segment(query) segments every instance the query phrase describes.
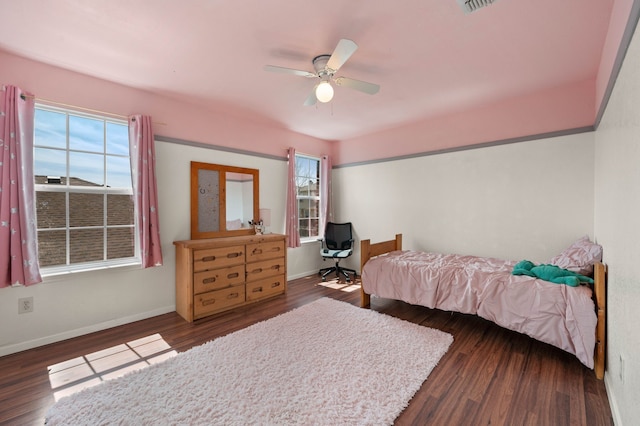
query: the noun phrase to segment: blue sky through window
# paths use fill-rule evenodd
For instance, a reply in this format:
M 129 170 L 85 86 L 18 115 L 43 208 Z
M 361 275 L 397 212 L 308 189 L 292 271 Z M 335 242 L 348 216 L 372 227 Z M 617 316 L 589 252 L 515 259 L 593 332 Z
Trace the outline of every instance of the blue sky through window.
M 77 178 L 100 185 L 107 185 L 114 188 L 131 188 L 131 178 L 129 157 L 128 127 L 126 123 L 122 124 L 79 115 L 69 114 L 69 154 L 68 159 L 65 151 L 67 143 L 67 122 L 66 113 L 36 108 L 35 121 L 35 150 L 34 171 L 35 175 L 52 176 L 67 176 L 67 169 L 70 178 Z

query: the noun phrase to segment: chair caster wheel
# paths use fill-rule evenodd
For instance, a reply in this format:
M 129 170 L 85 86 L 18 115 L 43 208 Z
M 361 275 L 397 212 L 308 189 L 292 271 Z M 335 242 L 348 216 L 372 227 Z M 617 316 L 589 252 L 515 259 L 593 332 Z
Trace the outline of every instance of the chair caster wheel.
M 326 282 L 326 278 L 324 277 L 322 277 L 322 281 L 325 282 Z

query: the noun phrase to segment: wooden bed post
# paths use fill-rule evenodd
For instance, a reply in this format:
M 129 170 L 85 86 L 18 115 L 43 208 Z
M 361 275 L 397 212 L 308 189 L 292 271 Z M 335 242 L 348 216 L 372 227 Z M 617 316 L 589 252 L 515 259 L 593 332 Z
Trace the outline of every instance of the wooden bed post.
M 364 291 L 362 280 L 362 275 L 364 266 L 370 258 L 376 256 L 393 251 L 402 250 L 402 234 L 396 234 L 395 240 L 384 241 L 376 244 L 371 244 L 370 240 L 361 240 L 361 254 L 360 252 L 361 260 L 360 270 L 361 278 L 361 307 L 366 307 L 370 306 L 370 295 Z
M 370 295 L 364 292 L 362 281 L 362 274 L 364 265 L 370 257 L 370 240 L 361 240 L 361 266 L 360 264 L 361 288 L 360 290 L 361 294 L 361 302 L 360 307 L 364 308 L 370 306 Z

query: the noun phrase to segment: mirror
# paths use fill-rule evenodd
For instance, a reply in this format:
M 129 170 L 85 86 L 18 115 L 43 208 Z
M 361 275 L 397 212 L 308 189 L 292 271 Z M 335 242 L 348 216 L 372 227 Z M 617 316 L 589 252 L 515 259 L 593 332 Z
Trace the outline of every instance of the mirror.
M 191 162 L 191 239 L 211 238 L 224 236 L 245 235 L 254 234 L 254 229 L 248 222 L 259 218 L 259 171 L 255 169 L 244 168 L 197 162 Z

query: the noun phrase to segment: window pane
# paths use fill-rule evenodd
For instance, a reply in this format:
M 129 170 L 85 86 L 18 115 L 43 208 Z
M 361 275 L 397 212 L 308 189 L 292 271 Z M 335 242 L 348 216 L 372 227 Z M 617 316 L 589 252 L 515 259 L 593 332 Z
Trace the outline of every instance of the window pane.
M 103 153 L 104 151 L 104 121 L 85 117 L 69 115 L 69 149 Z
M 36 194 L 37 227 L 40 229 L 45 228 L 66 228 L 66 206 L 65 201 L 66 197 L 66 193 L 62 192 L 44 192 L 38 191 Z
M 312 237 L 316 237 L 320 235 L 319 232 L 319 220 L 317 219 L 311 219 L 309 222 L 309 236 Z
M 308 175 L 316 180 L 318 180 L 320 176 L 320 164 L 319 160 L 311 160 L 310 163 L 310 175 Z
M 299 222 L 299 229 L 300 237 L 302 238 L 309 237 L 309 221 L 306 219 L 300 219 Z
M 131 175 L 131 167 L 129 157 L 119 157 L 107 156 L 107 186 L 114 188 L 131 188 L 132 184 Z
M 71 152 L 69 153 L 70 159 L 69 176 L 71 185 L 88 186 L 100 186 L 104 185 L 104 155 Z
M 319 183 L 318 179 L 313 178 L 315 179 L 310 179 L 308 183 L 309 187 L 309 195 L 311 196 L 318 197 L 319 195 Z
M 99 194 L 69 193 L 69 226 L 72 227 L 99 226 L 103 226 L 104 222 L 104 218 L 103 214 L 104 210 L 104 194 Z
M 34 170 L 34 174 L 41 176 L 55 176 L 64 177 L 67 175 L 66 168 L 66 151 L 42 148 L 35 148 Z
M 113 228 L 107 230 L 107 259 L 113 259 L 130 257 L 134 256 L 135 241 L 134 236 L 134 227 L 128 228 Z
M 66 114 L 36 109 L 35 112 L 35 131 L 34 144 L 52 147 L 62 148 L 66 148 Z
M 313 218 L 319 218 L 319 200 L 309 200 L 309 206 L 308 217 Z
M 109 194 L 107 197 L 107 225 L 134 225 L 134 201 L 132 196 L 128 195 L 113 195 Z
M 310 159 L 305 157 L 296 157 L 296 175 L 298 176 L 305 177 L 309 177 L 310 175 L 310 170 L 311 166 L 310 163 Z
M 102 229 L 82 229 L 80 230 L 70 230 L 70 261 L 72 264 L 92 261 L 100 261 L 104 259 L 104 246 L 103 239 L 104 237 Z
M 106 123 L 106 152 L 110 154 L 124 155 L 129 156 L 129 150 L 128 127 L 122 124 L 110 123 Z
M 300 219 L 309 217 L 309 199 L 299 199 L 298 202 L 298 208 L 299 212 L 298 216 Z
M 47 266 L 66 265 L 66 231 L 38 231 L 38 249 L 39 265 L 43 267 Z

